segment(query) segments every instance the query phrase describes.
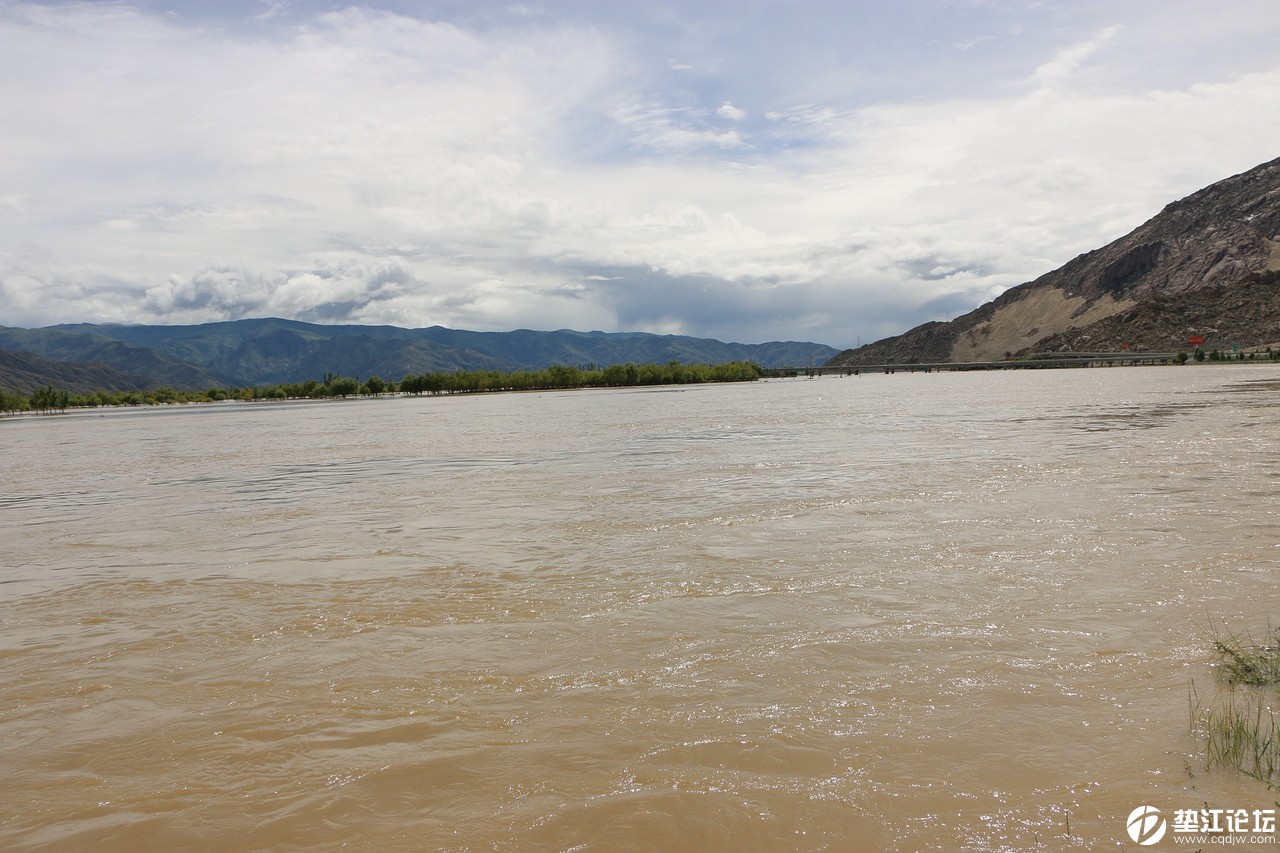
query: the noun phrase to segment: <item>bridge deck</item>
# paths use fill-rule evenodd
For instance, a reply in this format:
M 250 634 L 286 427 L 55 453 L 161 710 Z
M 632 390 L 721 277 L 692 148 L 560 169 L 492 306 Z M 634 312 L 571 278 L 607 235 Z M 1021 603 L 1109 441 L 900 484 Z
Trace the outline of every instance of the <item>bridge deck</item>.
M 789 375 L 857 375 L 861 373 L 931 372 L 938 371 L 993 370 L 1090 367 L 1167 364 L 1177 359 L 1177 353 L 1142 353 L 1120 352 L 1116 353 L 1054 353 L 1007 360 L 980 362 L 968 362 L 864 364 L 850 364 L 834 366 L 815 366 L 777 369 Z

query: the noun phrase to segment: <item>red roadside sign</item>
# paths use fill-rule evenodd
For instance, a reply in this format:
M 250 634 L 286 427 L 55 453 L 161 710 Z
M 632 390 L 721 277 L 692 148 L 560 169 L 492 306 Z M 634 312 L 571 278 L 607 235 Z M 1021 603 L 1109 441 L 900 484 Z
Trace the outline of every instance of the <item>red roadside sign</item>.
M 1206 338 L 1202 335 L 1195 335 L 1190 337 L 1186 340 L 1189 345 L 1195 346 L 1204 345 Z

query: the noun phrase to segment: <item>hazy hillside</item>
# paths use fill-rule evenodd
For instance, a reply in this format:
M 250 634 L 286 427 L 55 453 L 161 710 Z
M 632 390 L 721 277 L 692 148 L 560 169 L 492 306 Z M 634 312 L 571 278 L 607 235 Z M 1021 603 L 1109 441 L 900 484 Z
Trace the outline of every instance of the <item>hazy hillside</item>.
M 206 388 L 213 385 L 259 385 L 319 379 L 327 373 L 358 377 L 378 375 L 395 381 L 409 374 L 446 371 L 539 369 L 557 364 L 564 365 L 685 362 L 714 364 L 742 360 L 766 366 L 800 366 L 827 361 L 838 350 L 814 343 L 780 342 L 747 345 L 683 336 L 624 333 L 519 330 L 508 332 L 477 332 L 444 328 L 406 329 L 392 326 L 320 325 L 281 319 L 267 318 L 183 326 L 69 324 L 34 330 L 0 328 L 0 347 L 27 350 L 52 359 L 101 362 L 128 374 L 152 377 L 152 384 L 177 388 Z
M 836 355 L 831 364 L 852 364 L 999 360 L 1004 354 L 1071 347 L 1071 342 L 1093 338 L 1092 349 L 1106 338 L 1146 347 L 1145 341 L 1161 341 L 1158 348 L 1167 348 L 1201 328 L 1220 329 L 1232 324 L 1231 313 L 1240 311 L 1239 300 L 1223 297 L 1206 300 L 1198 294 L 1212 289 L 1226 295 L 1233 287 L 1252 282 L 1251 299 L 1267 299 L 1269 278 L 1250 278 L 1256 274 L 1280 270 L 1280 158 L 1217 183 L 1166 206 L 1160 213 L 1118 241 L 1083 255 L 1033 281 L 1013 288 L 972 312 L 947 323 L 928 323 L 902 334 Z M 1262 321 L 1245 329 L 1235 323 L 1232 343 L 1247 345 L 1275 342 L 1276 331 Z M 1142 336 L 1132 324 L 1139 320 L 1146 324 Z M 1160 329 L 1150 325 L 1163 317 Z
M 146 387 L 169 386 L 175 388 L 199 389 L 230 384 L 226 378 L 206 368 L 188 363 L 157 349 L 132 344 L 100 335 L 51 329 L 32 330 L 0 327 L 0 349 L 33 353 L 55 361 L 89 363 L 107 366 L 136 379 L 144 379 Z M 51 379 L 39 384 L 49 384 Z
M 821 344 L 798 342 L 772 342 L 760 344 L 725 343 L 717 340 L 675 335 L 659 335 L 635 332 L 627 333 L 583 332 L 568 330 L 549 332 L 518 330 L 507 332 L 479 332 L 449 329 L 437 326 L 422 330 L 430 340 L 491 354 L 517 364 L 523 368 L 539 368 L 559 364 L 583 364 L 666 363 L 673 360 L 689 363 L 722 363 L 732 361 L 752 361 L 764 367 L 803 366 L 811 359 L 820 363 L 836 353 L 835 349 Z
M 141 390 L 151 386 L 150 377 L 127 374 L 102 364 L 53 360 L 30 352 L 18 352 L 0 349 L 0 389 L 29 393 L 47 384 L 77 394 L 89 393 L 97 390 L 118 391 Z

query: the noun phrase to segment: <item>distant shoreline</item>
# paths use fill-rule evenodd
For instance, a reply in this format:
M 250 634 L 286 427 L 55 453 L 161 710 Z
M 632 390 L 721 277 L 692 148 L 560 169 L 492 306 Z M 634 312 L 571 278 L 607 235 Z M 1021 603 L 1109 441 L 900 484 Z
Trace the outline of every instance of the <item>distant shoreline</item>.
M 217 400 L 204 396 L 209 392 L 172 392 L 178 399 L 152 399 L 135 402 L 112 402 L 80 403 L 77 398 L 90 395 L 70 395 L 66 406 L 52 411 L 29 408 L 18 410 L 0 408 L 0 422 L 50 416 L 113 412 L 178 411 L 226 405 L 274 408 L 279 405 L 287 405 L 371 402 L 377 400 L 466 397 L 494 394 L 636 389 L 658 391 L 683 390 L 687 387 L 785 379 L 841 378 L 869 374 L 979 372 L 1038 369 L 1079 369 L 1110 366 L 1119 367 L 1146 367 L 1181 366 L 1178 362 L 1153 360 L 1149 358 L 1098 364 L 1076 363 L 960 363 L 937 365 L 912 364 L 818 367 L 784 371 L 756 368 L 758 376 L 750 378 L 628 384 L 584 384 L 556 387 L 517 387 L 485 388 L 432 392 L 407 392 L 399 390 L 385 390 L 376 394 L 357 393 L 346 396 L 252 396 L 245 393 L 264 389 L 225 389 L 228 395 Z M 1276 365 L 1276 359 L 1249 359 L 1190 361 L 1186 364 L 1225 366 L 1253 366 Z M 153 392 L 95 392 L 145 397 Z
M 28 394 L 0 390 L 0 417 L 27 414 L 58 414 L 71 410 L 241 402 L 250 403 L 301 401 L 313 402 L 382 398 L 388 396 L 449 396 L 522 391 L 573 390 L 591 388 L 653 387 L 755 381 L 762 377 L 762 368 L 751 362 L 730 362 L 714 365 L 684 364 L 674 361 L 666 365 L 628 364 L 588 370 L 558 365 L 538 371 L 465 371 L 409 375 L 394 383 L 375 376 L 361 382 L 357 378 L 326 374 L 323 382 L 317 380 L 242 388 L 211 388 L 200 391 L 180 391 L 165 387 L 144 391 L 95 391 L 79 395 L 51 386 L 43 386 Z

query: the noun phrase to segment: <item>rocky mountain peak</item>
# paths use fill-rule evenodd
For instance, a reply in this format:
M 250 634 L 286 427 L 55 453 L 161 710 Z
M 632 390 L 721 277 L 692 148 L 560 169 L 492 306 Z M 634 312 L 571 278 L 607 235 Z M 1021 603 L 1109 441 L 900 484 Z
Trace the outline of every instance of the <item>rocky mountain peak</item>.
M 946 324 L 933 323 L 837 356 L 831 364 L 855 364 L 998 360 L 1007 353 L 1034 351 L 1051 340 L 1056 343 L 1110 317 L 1124 314 L 1153 299 L 1174 300 L 1199 291 L 1221 289 L 1265 272 L 1280 270 L 1280 157 L 1241 174 L 1226 178 L 1173 203 L 1129 234 L 1101 248 L 1079 256 L 1058 269 L 1008 291 L 985 305 Z

